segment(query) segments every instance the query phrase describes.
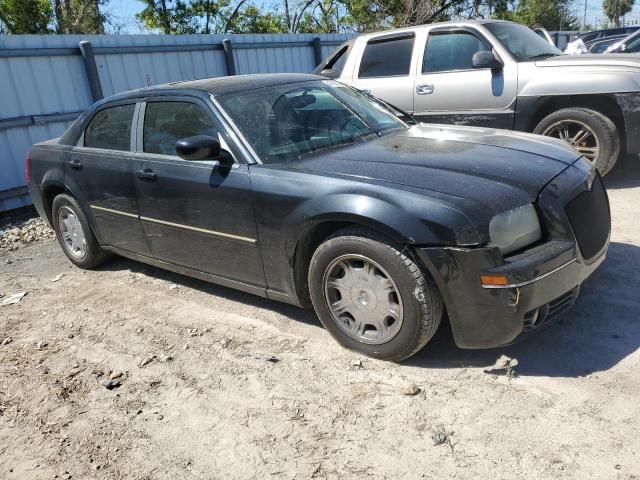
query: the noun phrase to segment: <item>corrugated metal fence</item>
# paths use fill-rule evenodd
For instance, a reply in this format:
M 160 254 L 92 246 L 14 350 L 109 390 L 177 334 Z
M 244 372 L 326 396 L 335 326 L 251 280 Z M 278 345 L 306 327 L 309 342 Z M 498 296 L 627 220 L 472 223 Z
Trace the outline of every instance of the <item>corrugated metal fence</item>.
M 97 99 L 135 88 L 174 81 L 247 73 L 292 72 L 310 72 L 320 60 L 350 36 L 342 34 L 286 34 L 282 35 L 190 35 L 180 36 L 158 35 L 90 36 L 65 35 L 59 36 L 0 36 L 0 211 L 17 208 L 31 203 L 25 186 L 24 159 L 27 151 L 34 143 L 59 136 L 75 117 Z

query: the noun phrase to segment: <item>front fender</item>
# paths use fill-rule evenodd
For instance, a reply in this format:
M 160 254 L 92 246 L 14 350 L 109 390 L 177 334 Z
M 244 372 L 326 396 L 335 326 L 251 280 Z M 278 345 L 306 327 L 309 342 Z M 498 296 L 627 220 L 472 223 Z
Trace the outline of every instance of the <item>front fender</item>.
M 397 192 L 396 196 L 374 196 L 368 193 L 339 193 L 312 198 L 300 204 L 287 219 L 287 223 L 299 226 L 294 237 L 295 243 L 288 246 L 288 254 L 291 259 L 297 242 L 313 228 L 325 222 L 341 222 L 359 224 L 379 231 L 400 244 L 407 245 L 443 245 L 473 244 L 481 242 L 466 216 L 457 210 L 426 197 L 407 192 Z
M 419 189 L 403 188 L 333 177 L 328 175 L 317 175 L 285 170 L 253 167 L 252 172 L 252 188 L 254 196 L 254 206 L 266 280 L 269 288 L 292 296 L 296 295 L 293 269 L 297 247 L 314 228 L 326 223 L 358 224 L 377 230 L 402 245 L 476 245 L 484 241 L 478 228 L 462 211 L 462 205 L 467 205 L 466 200 L 459 198 L 441 197 Z

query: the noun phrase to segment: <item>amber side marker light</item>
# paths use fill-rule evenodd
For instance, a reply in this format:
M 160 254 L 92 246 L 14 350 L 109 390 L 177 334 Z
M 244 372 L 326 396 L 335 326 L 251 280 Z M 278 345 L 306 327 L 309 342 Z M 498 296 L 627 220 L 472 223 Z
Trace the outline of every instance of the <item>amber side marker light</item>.
M 501 286 L 508 285 L 508 280 L 506 276 L 502 275 L 481 275 L 481 284 L 485 286 Z

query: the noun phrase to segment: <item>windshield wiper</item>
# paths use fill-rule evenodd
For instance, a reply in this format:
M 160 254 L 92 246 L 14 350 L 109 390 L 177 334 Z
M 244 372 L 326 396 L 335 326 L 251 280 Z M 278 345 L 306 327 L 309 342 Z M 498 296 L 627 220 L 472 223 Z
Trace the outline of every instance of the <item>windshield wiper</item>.
M 529 57 L 529 60 L 543 59 L 558 56 L 561 54 L 553 53 L 546 52 L 548 53 L 543 53 L 539 54 Z
M 370 92 L 362 90 L 361 92 L 367 96 L 375 101 L 384 105 L 389 108 L 398 112 L 403 116 L 409 119 L 415 125 L 419 124 L 418 123 L 413 116 L 413 115 L 396 106 L 391 103 L 384 100 L 380 98 L 373 96 Z

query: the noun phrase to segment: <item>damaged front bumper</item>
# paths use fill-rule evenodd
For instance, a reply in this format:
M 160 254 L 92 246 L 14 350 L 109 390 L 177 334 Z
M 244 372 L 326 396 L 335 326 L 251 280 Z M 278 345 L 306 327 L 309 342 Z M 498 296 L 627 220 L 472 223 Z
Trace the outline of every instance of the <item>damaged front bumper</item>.
M 431 272 L 438 272 L 434 275 L 444 299 L 456 344 L 462 348 L 490 348 L 510 344 L 521 336 L 548 324 L 571 307 L 577 297 L 580 286 L 605 259 L 606 250 L 588 264 L 581 258 L 575 245 L 562 242 L 551 242 L 512 259 L 499 267 L 494 267 L 501 257 L 500 252 L 495 248 L 464 249 L 454 248 L 424 248 L 418 250 L 418 255 Z M 480 284 L 480 276 L 485 273 L 502 274 L 511 280 L 508 285 L 487 287 Z

